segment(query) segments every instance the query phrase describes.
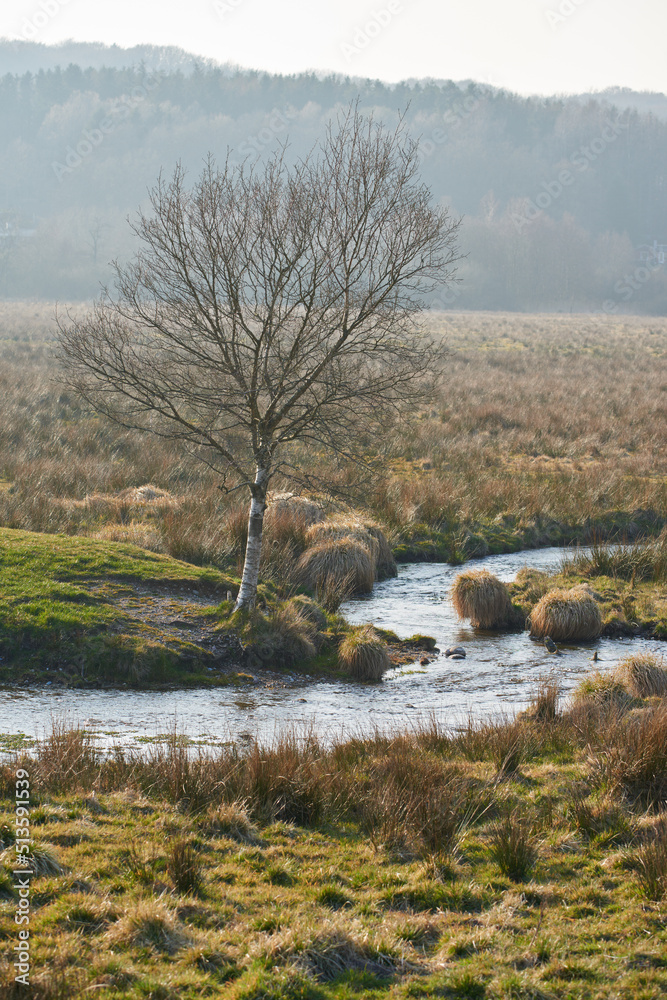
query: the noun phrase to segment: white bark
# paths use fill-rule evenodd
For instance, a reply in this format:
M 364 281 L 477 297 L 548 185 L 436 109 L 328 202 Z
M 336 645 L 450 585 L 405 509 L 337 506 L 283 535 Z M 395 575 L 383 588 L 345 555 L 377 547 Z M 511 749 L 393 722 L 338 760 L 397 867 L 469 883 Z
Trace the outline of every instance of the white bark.
M 235 609 L 253 607 L 256 598 L 260 564 L 264 510 L 266 506 L 266 494 L 268 483 L 268 469 L 258 466 L 254 483 L 248 523 L 248 536 L 241 584 L 235 607 Z

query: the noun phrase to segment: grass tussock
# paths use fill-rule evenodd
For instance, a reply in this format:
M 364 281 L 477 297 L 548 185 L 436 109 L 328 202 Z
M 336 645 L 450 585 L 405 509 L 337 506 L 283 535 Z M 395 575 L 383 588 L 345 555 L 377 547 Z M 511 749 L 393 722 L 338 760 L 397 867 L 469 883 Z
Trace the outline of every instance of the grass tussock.
M 569 590 L 556 588 L 548 592 L 540 599 L 530 615 L 530 635 L 539 638 L 551 637 L 555 642 L 586 641 L 596 639 L 602 633 L 603 621 L 599 606 L 594 597 L 584 587 L 576 587 Z
M 612 545 L 595 539 L 587 552 L 577 552 L 565 560 L 564 569 L 584 576 L 603 576 L 635 582 L 646 581 L 663 582 L 667 581 L 667 528 L 663 530 L 657 538 L 641 536 L 630 543 Z
M 508 812 L 492 826 L 490 855 L 503 873 L 514 882 L 523 882 L 530 876 L 538 857 L 538 848 L 534 833 L 534 828 L 529 818 L 522 812 L 516 809 Z
M 617 666 L 613 672 L 612 677 L 615 682 L 621 685 L 633 698 L 640 699 L 655 697 L 663 698 L 667 693 L 667 668 L 664 663 L 664 658 L 650 654 L 636 654 L 624 658 Z
M 165 901 L 158 899 L 145 899 L 128 906 L 106 934 L 106 940 L 111 947 L 146 948 L 161 953 L 172 955 L 191 944 L 191 939 L 186 930 L 180 922 L 174 909 Z
M 305 550 L 296 564 L 296 572 L 301 583 L 315 593 L 336 584 L 351 585 L 352 593 L 371 593 L 375 577 L 372 552 L 363 544 L 353 538 L 343 537 L 321 542 Z
M 667 895 L 667 832 L 663 824 L 656 837 L 629 854 L 629 862 L 635 873 L 642 891 L 649 900 L 656 901 L 662 901 Z
M 380 681 L 385 672 L 390 668 L 391 664 L 386 644 L 372 626 L 367 625 L 350 630 L 343 638 L 338 648 L 338 666 L 346 673 L 360 681 L 375 682 Z
M 507 586 L 492 574 L 484 570 L 471 570 L 458 575 L 452 588 L 452 602 L 460 619 L 469 619 L 474 628 L 492 629 L 507 627 L 512 619 L 512 604 Z

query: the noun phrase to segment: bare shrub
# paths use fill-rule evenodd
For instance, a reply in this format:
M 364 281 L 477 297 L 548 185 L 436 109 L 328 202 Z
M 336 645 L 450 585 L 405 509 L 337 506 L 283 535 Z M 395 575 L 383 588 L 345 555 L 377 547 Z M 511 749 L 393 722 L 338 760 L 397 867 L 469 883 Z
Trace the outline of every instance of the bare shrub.
M 542 638 L 549 636 L 555 641 L 585 641 L 597 638 L 602 632 L 603 623 L 599 607 L 594 598 L 582 588 L 575 588 L 567 590 L 557 588 L 550 591 L 541 599 L 530 614 L 530 634 L 535 637 Z
M 508 587 L 492 574 L 484 570 L 477 570 L 458 574 L 452 589 L 452 601 L 458 616 L 463 619 L 469 619 L 474 627 L 489 629 L 501 628 L 509 624 L 513 612 Z
M 345 635 L 338 648 L 338 663 L 341 669 L 355 678 L 362 681 L 380 681 L 386 670 L 390 668 L 391 664 L 386 644 L 371 625 L 367 625 L 353 629 Z

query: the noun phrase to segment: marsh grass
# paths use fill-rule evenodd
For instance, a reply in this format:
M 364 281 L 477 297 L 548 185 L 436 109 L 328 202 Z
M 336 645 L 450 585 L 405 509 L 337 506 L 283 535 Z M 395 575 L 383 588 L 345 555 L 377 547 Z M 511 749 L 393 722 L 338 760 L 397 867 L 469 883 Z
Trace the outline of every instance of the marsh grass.
M 657 837 L 637 849 L 628 855 L 628 862 L 634 870 L 642 891 L 649 900 L 660 901 L 667 895 L 667 833 L 663 827 Z
M 530 614 L 530 635 L 540 638 L 550 637 L 556 642 L 579 641 L 590 641 L 600 636 L 603 626 L 603 621 L 599 606 L 594 597 L 582 587 L 578 586 L 568 590 L 556 588 L 547 592 L 538 602 Z
M 538 846 L 532 821 L 521 811 L 515 809 L 507 812 L 492 826 L 490 854 L 504 875 L 514 882 L 524 882 L 532 872 L 538 857 Z
M 338 664 L 343 671 L 358 680 L 368 682 L 377 682 L 381 680 L 384 673 L 390 668 L 391 664 L 386 643 L 370 624 L 352 629 L 346 633 L 338 647 Z
M 192 843 L 186 838 L 178 837 L 170 840 L 167 851 L 167 871 L 172 880 L 175 887 L 180 893 L 196 893 L 200 891 L 203 885 L 202 867 L 199 860 L 197 852 Z
M 499 720 L 452 732 L 433 721 L 424 727 L 322 743 L 306 730 L 283 732 L 263 745 L 230 743 L 202 753 L 180 738 L 139 751 L 119 750 L 96 759 L 94 799 L 86 757 L 74 754 L 66 789 L 59 784 L 53 746 L 68 747 L 66 739 L 21 750 L 21 764 L 39 778 L 39 850 L 56 848 L 61 873 L 37 871 L 33 879 L 35 979 L 64 996 L 108 992 L 136 1000 L 151 996 L 219 995 L 334 1000 L 350 993 L 378 997 L 448 996 L 455 987 L 498 998 L 514 995 L 595 995 L 614 959 L 620 971 L 614 986 L 629 996 L 648 995 L 645 976 L 661 976 L 661 908 L 664 895 L 664 812 L 656 812 L 655 779 L 661 773 L 659 720 L 661 699 L 652 696 L 631 712 L 616 716 L 594 701 L 564 706 L 554 717 Z M 11 996 L 13 975 L 1 943 L 12 940 L 14 896 L 0 894 L 0 994 Z M 14 802 L 13 761 L 4 791 L 0 819 L 7 866 L 12 844 L 3 839 Z M 517 743 L 523 747 L 520 773 L 509 768 L 500 782 L 497 765 Z M 595 934 L 604 936 L 604 953 L 590 945 Z M 643 796 L 636 781 L 653 781 Z M 40 771 L 42 749 L 51 766 Z
M 460 618 L 470 620 L 474 628 L 492 629 L 507 627 L 512 620 L 512 606 L 508 587 L 492 574 L 484 570 L 471 570 L 458 575 L 453 585 L 451 595 L 454 608 Z
M 428 330 L 449 345 L 448 378 L 439 402 L 377 445 L 383 458 L 375 478 L 356 491 L 356 506 L 400 536 L 391 541 L 411 557 L 458 558 L 521 547 L 607 538 L 628 540 L 658 529 L 667 503 L 663 360 L 667 342 L 665 320 L 620 317 L 547 316 L 447 312 L 424 317 Z M 237 572 L 247 525 L 247 509 L 237 493 L 223 494 L 212 471 L 186 454 L 175 456 L 172 443 L 155 437 L 148 448 L 143 434 L 118 427 L 87 412 L 79 400 L 52 381 L 53 308 L 6 302 L 0 310 L 3 422 L 0 434 L 0 523 L 13 528 L 84 535 L 116 530 L 106 525 L 122 524 L 152 548 L 160 537 L 165 552 L 200 565 L 208 563 Z M 271 521 L 285 506 L 267 509 L 265 571 L 274 579 L 293 546 L 294 527 L 277 529 L 273 544 Z M 133 516 L 131 498 L 105 508 L 83 503 L 88 496 L 113 497 L 148 484 L 176 499 L 173 504 L 136 503 Z M 330 466 L 318 453 L 316 473 L 345 494 L 355 489 L 356 470 Z M 308 448 L 295 446 L 289 461 L 313 472 L 314 456 Z M 288 487 L 277 480 L 276 493 Z

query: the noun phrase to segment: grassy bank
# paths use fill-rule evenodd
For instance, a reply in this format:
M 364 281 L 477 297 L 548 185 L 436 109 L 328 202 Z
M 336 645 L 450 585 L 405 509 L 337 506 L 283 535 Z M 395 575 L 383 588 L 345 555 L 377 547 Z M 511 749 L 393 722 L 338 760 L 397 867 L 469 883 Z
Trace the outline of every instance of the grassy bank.
M 3 683 L 49 682 L 83 686 L 90 683 L 165 685 L 177 682 L 204 684 L 227 681 L 235 650 L 216 633 L 209 608 L 224 599 L 230 589 L 237 587 L 236 581 L 215 569 L 204 569 L 130 545 L 87 539 L 0 529 L 0 648 L 2 656 L 0 679 Z
M 663 697 L 635 688 L 625 701 L 584 694 L 561 712 L 552 687 L 546 686 L 525 718 L 448 732 L 434 724 L 421 731 L 320 746 L 315 738 L 286 733 L 270 746 L 227 747 L 209 756 L 189 754 L 178 737 L 141 755 L 120 752 L 100 759 L 85 734 L 57 729 L 43 745 L 3 768 L 0 828 L 5 847 L 0 885 L 0 951 L 7 964 L 15 938 L 12 841 L 15 770 L 20 765 L 30 774 L 33 857 L 31 934 L 32 984 L 29 993 L 13 986 L 9 964 L 0 967 L 0 992 L 9 1000 L 25 995 L 41 1000 L 73 1000 L 94 994 L 106 998 L 184 1000 L 213 996 L 252 1000 L 450 997 L 501 1000 L 537 998 L 654 998 L 667 991 L 667 812 L 667 674 L 657 663 L 650 669 L 661 678 Z
M 338 614 L 328 613 L 312 599 L 298 594 L 286 599 L 272 583 L 260 584 L 258 606 L 251 612 L 233 612 L 240 580 L 213 567 L 203 568 L 129 544 L 0 528 L 0 685 L 51 684 L 72 687 L 105 687 L 162 688 L 214 686 L 263 681 L 286 668 L 314 676 L 347 676 L 337 651 L 343 639 L 357 634 Z M 402 641 L 390 632 L 374 639 L 382 645 L 384 670 L 392 663 L 412 662 L 433 648 L 435 642 L 419 636 Z
M 630 545 L 610 546 L 597 542 L 591 547 L 590 552 L 573 554 L 565 558 L 560 572 L 553 575 L 526 568 L 520 571 L 510 589 L 512 600 L 527 618 L 544 595 L 557 588 L 567 590 L 583 584 L 588 586 L 600 610 L 602 618 L 602 635 L 610 637 L 641 636 L 667 640 L 667 535 L 664 531 L 657 539 L 646 539 Z

